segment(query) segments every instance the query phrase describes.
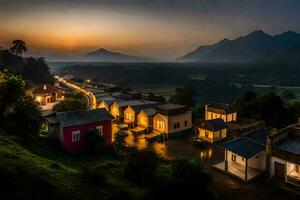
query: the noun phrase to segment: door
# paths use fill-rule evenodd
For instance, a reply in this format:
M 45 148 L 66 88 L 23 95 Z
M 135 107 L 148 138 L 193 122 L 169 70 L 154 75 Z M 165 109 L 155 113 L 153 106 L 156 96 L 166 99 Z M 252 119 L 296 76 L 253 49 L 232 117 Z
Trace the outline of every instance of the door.
M 274 163 L 275 167 L 275 177 L 281 179 L 283 181 L 284 181 L 285 175 L 285 165 L 281 163 L 277 162 Z

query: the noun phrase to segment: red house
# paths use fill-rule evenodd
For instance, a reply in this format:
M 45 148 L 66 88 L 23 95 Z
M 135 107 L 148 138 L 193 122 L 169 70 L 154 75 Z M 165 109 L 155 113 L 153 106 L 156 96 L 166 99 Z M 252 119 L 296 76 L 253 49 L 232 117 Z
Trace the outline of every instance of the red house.
M 112 141 L 112 121 L 113 117 L 110 114 L 106 109 L 102 108 L 102 109 L 85 110 L 79 111 L 74 111 L 57 113 L 56 116 L 58 124 L 58 133 L 57 137 L 61 142 L 65 150 L 72 153 L 77 152 L 83 149 L 85 145 L 87 132 L 92 129 L 97 129 L 100 135 L 103 135 L 107 140 L 110 144 Z

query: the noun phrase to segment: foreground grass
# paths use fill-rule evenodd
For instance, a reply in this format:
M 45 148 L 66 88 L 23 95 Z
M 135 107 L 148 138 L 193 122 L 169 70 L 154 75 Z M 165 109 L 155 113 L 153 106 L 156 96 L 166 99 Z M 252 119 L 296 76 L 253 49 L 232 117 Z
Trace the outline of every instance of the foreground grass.
M 109 156 L 99 157 L 89 157 L 86 155 L 79 155 L 77 156 L 64 153 L 62 149 L 56 144 L 44 138 L 36 137 L 29 139 L 30 143 L 15 136 L 11 136 L 0 131 L 0 180 L 6 185 L 0 189 L 3 199 L 22 199 L 29 197 L 32 199 L 112 199 L 119 199 L 113 197 L 125 191 L 134 199 L 140 199 L 144 196 L 147 189 L 135 185 L 127 181 L 123 176 L 123 171 L 125 163 L 123 159 L 119 160 Z M 94 186 L 83 180 L 82 169 L 91 166 L 96 166 L 98 171 L 105 175 L 105 184 Z

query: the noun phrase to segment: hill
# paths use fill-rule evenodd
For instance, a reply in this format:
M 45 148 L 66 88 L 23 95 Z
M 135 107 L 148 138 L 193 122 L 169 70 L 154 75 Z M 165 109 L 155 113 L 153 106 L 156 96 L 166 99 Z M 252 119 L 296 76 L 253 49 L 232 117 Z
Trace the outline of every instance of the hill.
M 142 57 L 128 55 L 117 52 L 110 51 L 103 48 L 101 48 L 97 50 L 89 53 L 86 55 L 86 59 L 90 61 L 107 62 L 146 62 L 151 61 L 151 59 Z
M 277 35 L 273 36 L 269 35 L 262 31 L 255 31 L 243 37 L 240 37 L 234 40 L 229 40 L 225 39 L 213 45 L 201 46 L 194 51 L 187 54 L 177 59 L 177 61 L 186 62 L 223 62 L 228 63 L 237 62 L 248 62 L 269 61 L 280 60 L 284 61 L 293 62 L 299 60 L 300 34 L 291 31 L 287 32 Z

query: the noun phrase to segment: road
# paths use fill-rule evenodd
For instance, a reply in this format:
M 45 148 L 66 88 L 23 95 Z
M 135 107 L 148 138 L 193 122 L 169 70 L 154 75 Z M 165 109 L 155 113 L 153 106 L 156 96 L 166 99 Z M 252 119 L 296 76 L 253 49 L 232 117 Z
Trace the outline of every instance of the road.
M 93 93 L 87 90 L 72 83 L 66 81 L 65 79 L 58 76 L 55 76 L 56 79 L 62 84 L 78 92 L 79 92 L 83 93 L 86 97 L 88 102 L 88 107 L 91 109 L 96 109 L 97 105 L 96 100 L 96 98 Z

